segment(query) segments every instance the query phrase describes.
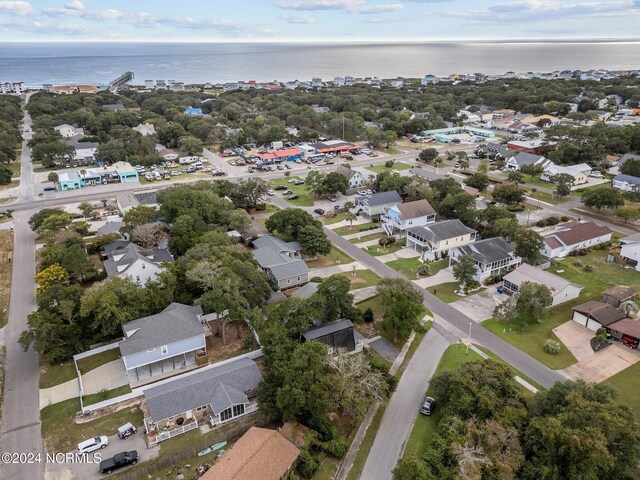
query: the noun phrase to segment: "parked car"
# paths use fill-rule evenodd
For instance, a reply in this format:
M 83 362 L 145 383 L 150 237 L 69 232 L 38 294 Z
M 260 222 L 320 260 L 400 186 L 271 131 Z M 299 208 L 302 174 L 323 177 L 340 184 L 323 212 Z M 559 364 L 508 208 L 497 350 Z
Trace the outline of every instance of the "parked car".
M 118 428 L 118 436 L 120 439 L 124 439 L 137 432 L 137 428 L 132 424 L 130 422 L 125 424 Z
M 592 171 L 589 176 L 595 178 L 602 178 L 603 176 L 603 174 L 599 171 L 595 170 L 597 171 Z
M 287 190 L 287 187 L 283 185 L 279 185 L 275 187 L 274 190 L 279 191 L 283 190 Z
M 267 195 L 272 196 L 275 194 L 274 190 L 270 189 L 266 191 Z
M 291 200 L 295 200 L 299 198 L 299 195 L 295 194 L 293 195 L 292 195 L 288 198 Z
M 334 210 L 340 210 L 342 208 L 340 204 L 336 204 L 335 206 L 334 204 Z
M 425 397 L 425 398 L 421 407 L 420 410 L 421 413 L 428 416 L 431 415 L 435 403 L 435 399 L 431 397 Z
M 326 198 L 331 202 L 334 202 L 338 199 L 334 196 L 330 196 Z
M 313 212 L 319 215 L 324 215 L 325 211 L 324 210 L 320 208 L 316 208 Z
M 135 465 L 139 459 L 139 455 L 137 451 L 133 450 L 134 451 L 122 452 L 115 455 L 111 458 L 106 459 L 100 462 L 99 468 L 102 473 L 109 474 L 114 470 L 126 466 L 131 465 Z
M 456 162 L 454 165 L 454 168 L 460 168 L 460 163 Z
M 44 187 L 44 191 L 46 192 L 49 191 L 56 191 L 56 187 L 50 186 L 46 187 Z
M 287 190 L 283 192 L 282 193 L 283 196 L 288 196 L 293 194 L 294 193 L 290 190 Z
M 80 442 L 77 446 L 77 453 L 88 453 L 106 447 L 109 443 L 108 437 L 104 436 L 96 436 L 96 437 Z

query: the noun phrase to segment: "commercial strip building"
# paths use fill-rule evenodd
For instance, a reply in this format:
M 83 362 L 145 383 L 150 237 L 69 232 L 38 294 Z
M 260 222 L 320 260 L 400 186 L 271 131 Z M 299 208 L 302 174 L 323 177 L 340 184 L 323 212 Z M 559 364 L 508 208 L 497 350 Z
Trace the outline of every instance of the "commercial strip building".
M 445 136 L 466 133 L 468 134 L 486 138 L 494 138 L 496 135 L 496 133 L 492 131 L 469 126 L 462 126 L 460 127 L 453 127 L 438 129 L 427 130 L 420 132 L 420 136 L 424 137 L 433 136 Z
M 58 190 L 63 191 L 78 189 L 90 185 L 98 185 L 114 183 L 134 183 L 139 181 L 138 173 L 130 163 L 126 162 L 116 162 L 115 164 L 99 168 L 87 169 L 83 172 L 82 171 L 72 172 L 64 172 L 59 174 L 57 185 Z

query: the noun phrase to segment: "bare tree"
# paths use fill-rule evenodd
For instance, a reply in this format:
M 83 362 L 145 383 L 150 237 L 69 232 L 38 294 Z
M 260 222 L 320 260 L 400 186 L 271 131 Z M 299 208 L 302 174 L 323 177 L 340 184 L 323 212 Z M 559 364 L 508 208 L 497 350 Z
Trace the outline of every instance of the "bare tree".
M 150 248 L 157 247 L 159 243 L 168 238 L 167 233 L 163 230 L 161 226 L 155 223 L 149 223 L 137 226 L 133 229 L 131 237 L 133 242 L 145 248 Z

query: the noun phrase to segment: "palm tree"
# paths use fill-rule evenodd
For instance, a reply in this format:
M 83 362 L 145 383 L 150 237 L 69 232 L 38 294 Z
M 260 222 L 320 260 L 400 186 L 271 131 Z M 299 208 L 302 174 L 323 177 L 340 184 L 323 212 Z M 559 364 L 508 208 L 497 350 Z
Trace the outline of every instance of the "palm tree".
M 348 212 L 346 216 L 346 221 L 347 219 L 350 223 L 350 228 L 354 227 L 353 226 L 353 221 L 357 219 L 357 215 L 353 214 L 355 213 Z

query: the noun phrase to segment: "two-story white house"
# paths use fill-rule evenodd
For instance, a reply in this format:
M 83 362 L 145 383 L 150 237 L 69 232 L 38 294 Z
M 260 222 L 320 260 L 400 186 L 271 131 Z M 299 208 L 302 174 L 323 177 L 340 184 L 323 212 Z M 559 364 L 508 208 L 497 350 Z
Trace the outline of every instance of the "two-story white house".
M 73 137 L 77 135 L 84 135 L 84 129 L 75 127 L 71 125 L 67 124 L 63 124 L 54 127 L 54 131 L 58 132 L 64 138 L 68 138 Z
M 542 155 L 524 152 L 518 152 L 518 153 L 506 159 L 506 168 L 513 171 L 519 170 L 525 165 L 530 165 L 539 166 L 544 169 L 552 162 Z
M 521 264 L 522 258 L 515 254 L 515 248 L 504 240 L 501 236 L 477 241 L 461 247 L 457 247 L 451 250 L 449 265 L 457 261 L 464 256 L 468 256 L 473 259 L 476 267 L 476 274 L 473 279 L 481 283 L 490 277 L 497 274 L 504 273 Z
M 385 232 L 389 235 L 399 234 L 401 236 L 406 235 L 406 231 L 411 228 L 430 224 L 435 222 L 436 216 L 436 212 L 427 200 L 418 200 L 410 202 L 401 203 L 384 209 L 381 214 L 382 226 Z
M 587 163 L 569 166 L 563 166 L 557 165 L 552 162 L 550 162 L 545 168 L 540 177 L 541 180 L 549 182 L 554 182 L 556 176 L 564 174 L 573 176 L 572 185 L 578 185 L 587 183 L 592 169 Z
M 200 353 L 206 353 L 205 327 L 201 318 L 203 309 L 199 306 L 192 306 L 176 303 L 172 303 L 160 313 L 125 323 L 122 327 L 124 339 L 118 344 L 130 384 L 147 381 L 153 377 L 167 374 L 186 367 L 196 364 L 196 356 Z
M 617 255 L 624 265 L 634 268 L 640 272 L 640 233 L 639 233 L 620 239 L 618 247 L 610 252 L 609 257 L 609 261 L 615 261 Z
M 164 263 L 173 263 L 173 258 L 167 249 L 163 248 L 146 249 L 126 240 L 121 240 L 112 243 L 105 246 L 102 253 L 105 270 L 108 277 L 125 276 L 143 286 L 150 280 L 153 281 L 157 280 L 157 275 L 165 270 Z
M 346 178 L 350 189 L 358 188 L 364 185 L 367 180 L 361 171 L 341 165 L 336 170 L 337 173 L 339 173 Z
M 548 233 L 543 237 L 544 245 L 540 253 L 545 257 L 550 259 L 566 257 L 573 251 L 589 248 L 602 243 L 609 242 L 612 236 L 612 230 L 605 226 L 601 226 L 593 222 L 566 222 L 557 225 Z
M 463 246 L 475 241 L 477 232 L 463 224 L 459 219 L 451 219 L 427 225 L 414 227 L 407 230 L 407 247 L 423 253 L 423 258 L 433 261 L 441 258 L 445 253 L 448 254 L 452 248 Z
M 632 175 L 619 174 L 614 177 L 612 181 L 612 187 L 626 192 L 636 192 L 640 190 L 640 177 L 630 176 Z
M 367 218 L 371 218 L 379 216 L 385 209 L 402 202 L 402 199 L 398 193 L 394 190 L 392 191 L 375 193 L 368 196 L 355 196 L 355 205 L 349 212 L 362 215 Z

